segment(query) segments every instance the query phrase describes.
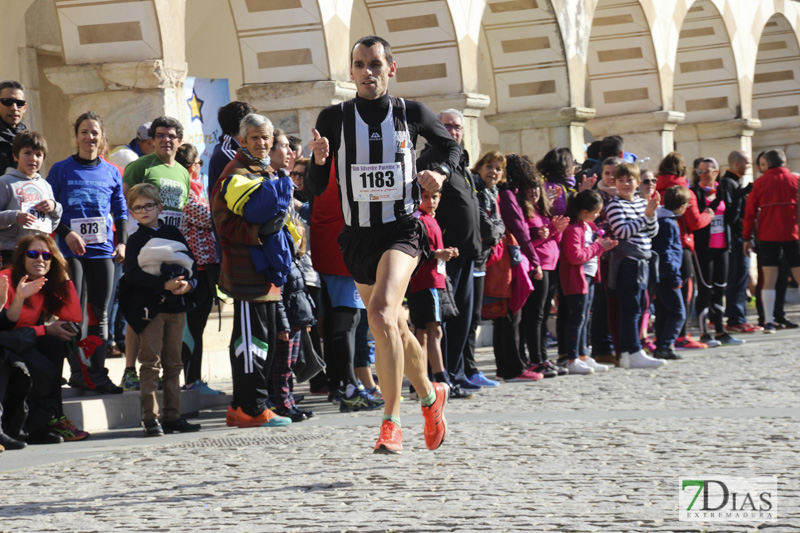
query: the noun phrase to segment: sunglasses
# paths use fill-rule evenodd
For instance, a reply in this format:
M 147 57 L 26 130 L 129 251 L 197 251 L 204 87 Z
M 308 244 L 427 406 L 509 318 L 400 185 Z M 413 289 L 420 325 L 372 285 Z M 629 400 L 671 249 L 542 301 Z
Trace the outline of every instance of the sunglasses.
M 53 255 L 51 252 L 43 251 L 45 252 L 40 252 L 36 250 L 28 250 L 25 252 L 25 256 L 31 259 L 36 260 L 41 256 L 44 261 L 50 261 Z
M 134 206 L 129 209 L 134 213 L 138 214 L 144 211 L 150 212 L 151 211 L 155 208 L 157 204 L 155 203 L 148 203 L 141 206 Z
M 293 172 L 290 172 L 290 176 L 295 177 L 300 177 L 304 176 L 304 172 L 295 171 L 291 171 Z
M 19 108 L 26 106 L 26 101 L 12 98 L 0 98 L 0 104 L 6 107 L 11 107 L 14 103 Z
M 640 182 L 644 185 L 653 185 L 657 184 L 657 180 L 653 179 L 644 179 Z

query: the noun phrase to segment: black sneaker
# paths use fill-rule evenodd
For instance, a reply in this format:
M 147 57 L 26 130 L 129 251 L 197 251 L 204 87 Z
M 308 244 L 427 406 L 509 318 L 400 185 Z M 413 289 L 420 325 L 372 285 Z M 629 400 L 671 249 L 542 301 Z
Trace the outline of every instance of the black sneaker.
M 27 441 L 30 444 L 59 444 L 64 442 L 63 438 L 48 428 L 42 428 L 33 432 L 28 436 Z
M 470 399 L 474 397 L 474 393 L 463 389 L 458 385 L 454 384 L 450 387 L 450 391 L 449 398 L 452 399 Z
M 789 320 L 785 318 L 783 319 L 775 319 L 775 324 L 778 329 L 795 329 L 800 327 L 797 323 L 794 323 Z
M 672 360 L 676 360 L 684 358 L 672 348 L 668 347 L 669 348 L 658 348 L 653 352 L 653 357 L 657 359 Z
M 562 361 L 560 360 L 555 363 L 547 359 L 544 364 L 549 366 L 557 371 L 558 376 L 569 375 L 569 370 L 566 365 L 566 360 Z
M 5 434 L 0 431 L 0 445 L 7 450 L 16 450 L 24 448 L 27 444 L 26 442 L 15 439 L 10 436 Z
M 108 376 L 108 369 L 103 369 L 98 372 L 90 374 L 95 387 L 94 391 L 102 394 L 121 394 L 125 391 L 123 388 L 113 383 Z
M 164 436 L 164 431 L 161 425 L 157 419 L 147 421 L 143 421 L 142 424 L 145 436 L 149 437 Z
M 274 411 L 277 415 L 284 417 L 290 418 L 293 423 L 301 422 L 302 421 L 307 420 L 308 417 L 302 412 L 296 408 L 276 407 Z
M 308 419 L 312 418 L 314 416 L 314 412 L 309 410 L 305 410 L 297 407 L 295 407 L 295 410 L 303 414 Z
M 169 421 L 164 421 L 162 426 L 164 433 L 181 433 L 196 432 L 201 429 L 201 425 L 189 423 L 186 418 L 181 417 L 175 420 Z
M 530 370 L 542 374 L 546 378 L 558 377 L 558 371 L 552 366 L 544 363 L 542 364 L 537 364 L 532 366 Z

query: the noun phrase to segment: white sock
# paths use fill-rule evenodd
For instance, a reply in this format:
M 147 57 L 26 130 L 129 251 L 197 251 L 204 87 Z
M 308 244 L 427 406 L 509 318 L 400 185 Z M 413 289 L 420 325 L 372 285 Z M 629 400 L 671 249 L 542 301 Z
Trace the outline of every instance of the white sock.
M 775 301 L 776 297 L 776 289 L 762 289 L 761 293 L 762 305 L 764 313 L 765 320 L 765 324 L 773 323 L 774 321 L 773 317 Z

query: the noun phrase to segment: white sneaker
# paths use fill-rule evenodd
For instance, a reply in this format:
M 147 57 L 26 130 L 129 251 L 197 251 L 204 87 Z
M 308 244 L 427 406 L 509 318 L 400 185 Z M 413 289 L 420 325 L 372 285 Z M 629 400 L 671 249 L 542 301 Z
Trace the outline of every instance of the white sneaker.
M 630 354 L 624 351 L 621 355 L 620 360 L 620 367 L 628 369 L 655 368 L 666 364 L 666 360 L 652 358 L 642 350 Z
M 592 369 L 597 373 L 606 372 L 608 371 L 608 366 L 597 363 L 590 355 L 587 359 L 581 361 L 585 364 L 585 365 Z
M 575 374 L 585 375 L 592 374 L 595 372 L 593 368 L 589 366 L 583 361 L 579 359 L 575 359 L 570 361 L 567 365 L 570 375 Z

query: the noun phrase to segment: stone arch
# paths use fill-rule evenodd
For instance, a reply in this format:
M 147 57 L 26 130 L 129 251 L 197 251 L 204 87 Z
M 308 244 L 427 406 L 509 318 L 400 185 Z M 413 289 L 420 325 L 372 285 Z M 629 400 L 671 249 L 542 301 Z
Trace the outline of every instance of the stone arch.
M 545 143 L 569 144 L 568 138 L 553 131 L 550 127 L 567 125 L 571 118 L 558 115 L 558 111 L 571 106 L 570 79 L 562 33 L 555 9 L 551 0 L 489 0 L 483 10 L 478 45 L 478 92 L 489 96 L 489 105 L 480 123 L 482 145 L 487 149 L 502 149 L 512 151 L 526 151 L 533 145 Z
M 741 92 L 737 66 L 727 26 L 720 12 L 711 0 L 696 0 L 686 12 L 680 31 L 674 70 L 674 110 L 685 113 L 684 124 L 723 121 L 741 117 Z
M 424 97 L 463 93 L 462 66 L 455 23 L 447 0 L 430 0 L 425 2 L 402 0 L 390 2 L 371 0 L 354 0 L 349 38 L 347 42 L 346 59 L 349 64 L 349 47 L 355 40 L 370 33 L 384 37 L 391 44 L 395 60 L 398 65 L 397 76 L 391 81 L 390 91 L 398 96 Z
M 237 40 L 239 45 L 243 84 L 319 81 L 331 79 L 331 66 L 320 4 L 317 0 L 229 0 Z
M 495 0 L 487 3 L 482 23 L 481 48 L 486 57 L 489 76 L 480 76 L 484 83 L 478 87 L 480 91 L 492 96 L 492 108 L 499 113 L 515 112 L 526 110 L 547 110 L 569 106 L 569 79 L 563 43 L 558 22 L 549 0 L 527 0 L 512 2 Z
M 662 94 L 657 56 L 652 37 L 650 22 L 640 2 L 628 0 L 599 0 L 594 11 L 588 44 L 587 63 L 587 106 L 595 108 L 598 117 L 647 113 L 662 109 Z
M 776 13 L 766 23 L 761 34 L 756 57 L 753 84 L 753 110 L 755 117 L 761 120 L 763 130 L 770 130 L 800 127 L 800 108 L 797 103 L 800 92 L 800 50 L 797 35 L 784 14 Z

